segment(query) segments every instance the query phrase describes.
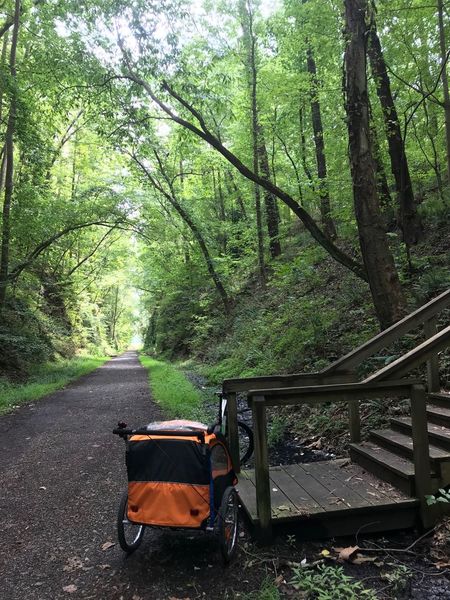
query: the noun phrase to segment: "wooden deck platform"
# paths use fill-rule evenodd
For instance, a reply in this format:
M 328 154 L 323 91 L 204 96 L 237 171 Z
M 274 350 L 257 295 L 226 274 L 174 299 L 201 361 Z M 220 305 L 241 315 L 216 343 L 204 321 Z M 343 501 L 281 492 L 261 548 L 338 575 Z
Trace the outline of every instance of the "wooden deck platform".
M 355 534 L 360 528 L 364 533 L 407 528 L 417 525 L 419 516 L 419 500 L 407 496 L 389 484 L 378 479 L 359 466 L 345 458 L 331 461 L 270 467 L 272 526 L 276 528 L 286 523 L 291 531 L 298 524 L 298 534 L 305 539 Z M 255 480 L 254 470 L 246 470 L 239 474 L 238 492 L 244 510 L 252 525 L 258 527 Z

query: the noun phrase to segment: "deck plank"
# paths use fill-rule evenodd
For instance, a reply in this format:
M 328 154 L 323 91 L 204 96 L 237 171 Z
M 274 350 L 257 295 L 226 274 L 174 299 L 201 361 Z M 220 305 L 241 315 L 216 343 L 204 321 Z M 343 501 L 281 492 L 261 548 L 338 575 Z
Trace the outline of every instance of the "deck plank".
M 355 490 L 348 486 L 338 478 L 336 469 L 340 467 L 335 466 L 330 469 L 328 464 L 324 462 L 318 462 L 301 465 L 303 469 L 319 481 L 329 490 L 329 494 L 331 494 L 338 498 L 338 501 L 330 500 L 331 509 L 335 509 L 339 505 L 343 504 L 350 508 L 357 508 L 365 506 L 372 503 L 365 499 Z
M 347 458 L 342 463 L 337 471 L 343 481 L 350 487 L 357 490 L 361 495 L 373 504 L 383 504 L 391 502 L 398 503 L 404 501 L 407 497 L 396 488 L 386 482 L 380 480 L 373 475 L 354 463 L 350 463 Z
M 275 485 L 283 490 L 284 494 L 288 497 L 290 501 L 296 508 L 298 513 L 306 515 L 318 513 L 323 511 L 320 505 L 307 492 L 296 479 L 295 479 L 281 467 L 277 470 L 271 469 L 270 473 L 271 479 Z
M 283 488 L 273 478 L 274 473 L 276 474 L 279 467 L 275 467 L 270 469 L 271 504 L 272 518 L 276 518 L 285 516 L 288 517 L 296 515 L 300 512 L 297 507 L 286 494 Z M 249 487 L 246 488 L 249 493 L 253 493 L 254 499 L 254 507 L 252 502 L 252 511 L 255 515 L 257 514 L 256 501 L 256 487 L 255 474 L 254 470 L 249 470 L 244 472 L 247 481 L 251 482 L 253 489 Z
M 419 503 L 417 499 L 407 497 L 354 464 L 348 463 L 346 459 L 338 459 L 333 461 L 300 465 L 289 465 L 270 468 L 271 499 L 272 505 L 272 525 L 280 525 L 299 526 L 302 536 L 309 539 L 348 534 L 361 527 L 366 531 L 382 531 L 414 526 L 417 521 Z M 244 470 L 239 475 L 238 491 L 241 502 L 252 524 L 258 526 L 255 479 L 254 470 Z
M 298 484 L 321 506 L 324 511 L 334 510 L 339 502 L 339 498 L 334 494 L 321 482 L 298 464 L 287 465 L 283 468 L 291 477 L 295 479 Z

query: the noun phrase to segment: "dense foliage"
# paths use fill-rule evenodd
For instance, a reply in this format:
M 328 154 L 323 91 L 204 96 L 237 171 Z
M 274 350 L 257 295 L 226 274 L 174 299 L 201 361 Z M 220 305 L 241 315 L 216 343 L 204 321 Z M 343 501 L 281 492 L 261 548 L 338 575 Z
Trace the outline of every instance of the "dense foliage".
M 450 102 L 448 98 L 448 2 L 416 0 L 285 0 L 275 3 L 247 0 L 204 2 L 123 0 L 75 1 L 7 0 L 1 4 L 0 134 L 4 140 L 0 181 L 2 197 L 0 279 L 0 372 L 21 373 L 35 363 L 57 356 L 68 357 L 81 349 L 100 352 L 118 351 L 140 333 L 147 350 L 169 358 L 192 355 L 212 364 L 211 377 L 305 368 L 328 361 L 450 283 L 448 256 L 449 244 Z M 354 11 L 363 11 L 363 52 L 357 61 Z M 362 151 L 354 145 L 363 132 L 368 141 Z M 368 183 L 375 182 L 361 197 L 361 182 Z

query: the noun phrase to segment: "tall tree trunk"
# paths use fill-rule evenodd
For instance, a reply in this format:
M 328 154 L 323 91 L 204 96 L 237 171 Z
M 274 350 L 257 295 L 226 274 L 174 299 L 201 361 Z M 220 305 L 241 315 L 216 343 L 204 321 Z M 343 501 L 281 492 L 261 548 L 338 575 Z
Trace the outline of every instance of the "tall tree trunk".
M 314 190 L 314 183 L 312 175 L 307 162 L 306 147 L 306 141 L 304 127 L 304 123 L 303 106 L 300 105 L 299 110 L 299 127 L 300 137 L 301 157 L 303 169 L 307 177 L 310 184 L 312 190 Z
M 214 168 L 212 169 L 214 194 L 218 211 L 218 219 L 222 225 L 218 238 L 219 243 L 221 250 L 224 255 L 227 253 L 227 237 L 225 228 L 226 226 L 226 218 L 224 197 L 221 182 L 221 175 L 219 170 L 216 172 Z
M 399 207 L 399 225 L 402 231 L 404 243 L 408 246 L 418 243 L 422 232 L 422 226 L 415 202 L 412 184 L 400 124 L 391 90 L 390 81 L 379 38 L 377 32 L 374 14 L 374 8 L 372 8 L 370 24 L 368 32 L 369 41 L 368 50 L 371 68 L 383 114 L 392 172 L 395 180 Z
M 450 186 L 450 96 L 446 62 L 448 49 L 446 43 L 443 12 L 443 0 L 437 0 L 439 31 L 442 75 L 441 76 L 443 89 L 444 99 L 445 123 L 447 159 L 447 166 L 448 182 Z
M 259 175 L 260 171 L 264 178 L 270 180 L 270 173 L 266 149 L 261 126 L 259 122 L 257 99 L 257 73 L 256 40 L 253 30 L 253 12 L 250 4 L 251 0 L 240 0 L 239 8 L 244 35 L 243 39 L 247 57 L 246 67 L 251 104 L 252 137 L 253 149 L 253 171 Z M 281 252 L 279 238 L 277 212 L 275 197 L 269 190 L 264 189 L 264 198 L 269 239 L 269 247 L 272 258 L 278 256 Z M 262 233 L 262 219 L 260 214 L 258 228 L 258 241 L 261 279 L 265 281 L 264 251 Z M 260 206 L 260 187 L 255 183 L 255 204 Z
M 397 272 L 389 246 L 380 212 L 374 164 L 371 150 L 366 65 L 367 26 L 365 19 L 367 12 L 367 0 L 345 0 L 345 23 L 347 44 L 344 57 L 345 75 L 346 108 L 349 139 L 349 147 L 355 211 L 358 227 L 361 250 L 368 277 L 375 309 L 382 328 L 387 327 L 401 318 L 404 313 L 405 304 Z
M 323 127 L 318 92 L 318 85 L 317 70 L 312 48 L 308 45 L 307 52 L 307 69 L 310 76 L 310 96 L 311 114 L 313 130 L 319 187 L 320 209 L 322 228 L 331 240 L 337 237 L 335 225 L 331 215 L 330 197 L 329 196 L 327 180 L 327 168 L 324 143 Z
M 11 232 L 10 217 L 11 204 L 14 188 L 14 137 L 16 122 L 17 99 L 16 78 L 16 59 L 20 20 L 20 0 L 15 0 L 15 6 L 14 19 L 10 53 L 10 62 L 9 67 L 12 84 L 11 97 L 8 120 L 5 138 L 5 158 L 6 162 L 5 173 L 5 190 L 2 214 L 3 218 L 2 223 L 2 235 L 0 261 L 0 316 L 3 311 L 5 303 L 8 280 L 9 268 L 10 232 Z
M 371 119 L 370 132 L 372 143 L 374 164 L 375 168 L 378 194 L 380 202 L 380 205 L 390 221 L 391 218 L 392 204 L 392 198 L 390 192 L 382 158 L 375 125 Z
M 279 228 L 280 216 L 276 197 L 271 193 L 266 190 L 264 193 L 266 213 L 267 225 L 269 237 L 269 249 L 272 259 L 280 255 L 281 255 L 281 246 L 279 238 Z M 261 126 L 259 126 L 258 153 L 259 163 L 261 174 L 265 179 L 270 180 L 271 178 L 268 156 L 264 135 Z

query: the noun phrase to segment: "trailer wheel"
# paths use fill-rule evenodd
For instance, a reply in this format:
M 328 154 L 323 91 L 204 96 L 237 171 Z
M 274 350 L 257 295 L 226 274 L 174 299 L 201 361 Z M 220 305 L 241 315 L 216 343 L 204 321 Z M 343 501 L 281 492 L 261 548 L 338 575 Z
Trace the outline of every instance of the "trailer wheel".
M 238 523 L 238 500 L 236 491 L 231 485 L 225 489 L 218 515 L 218 530 L 221 552 L 224 563 L 228 564 L 234 556 L 237 545 Z
M 128 493 L 126 490 L 122 496 L 120 501 L 117 520 L 117 532 L 120 546 L 125 553 L 130 554 L 136 550 L 140 545 L 143 539 L 145 526 L 133 523 L 128 518 Z

